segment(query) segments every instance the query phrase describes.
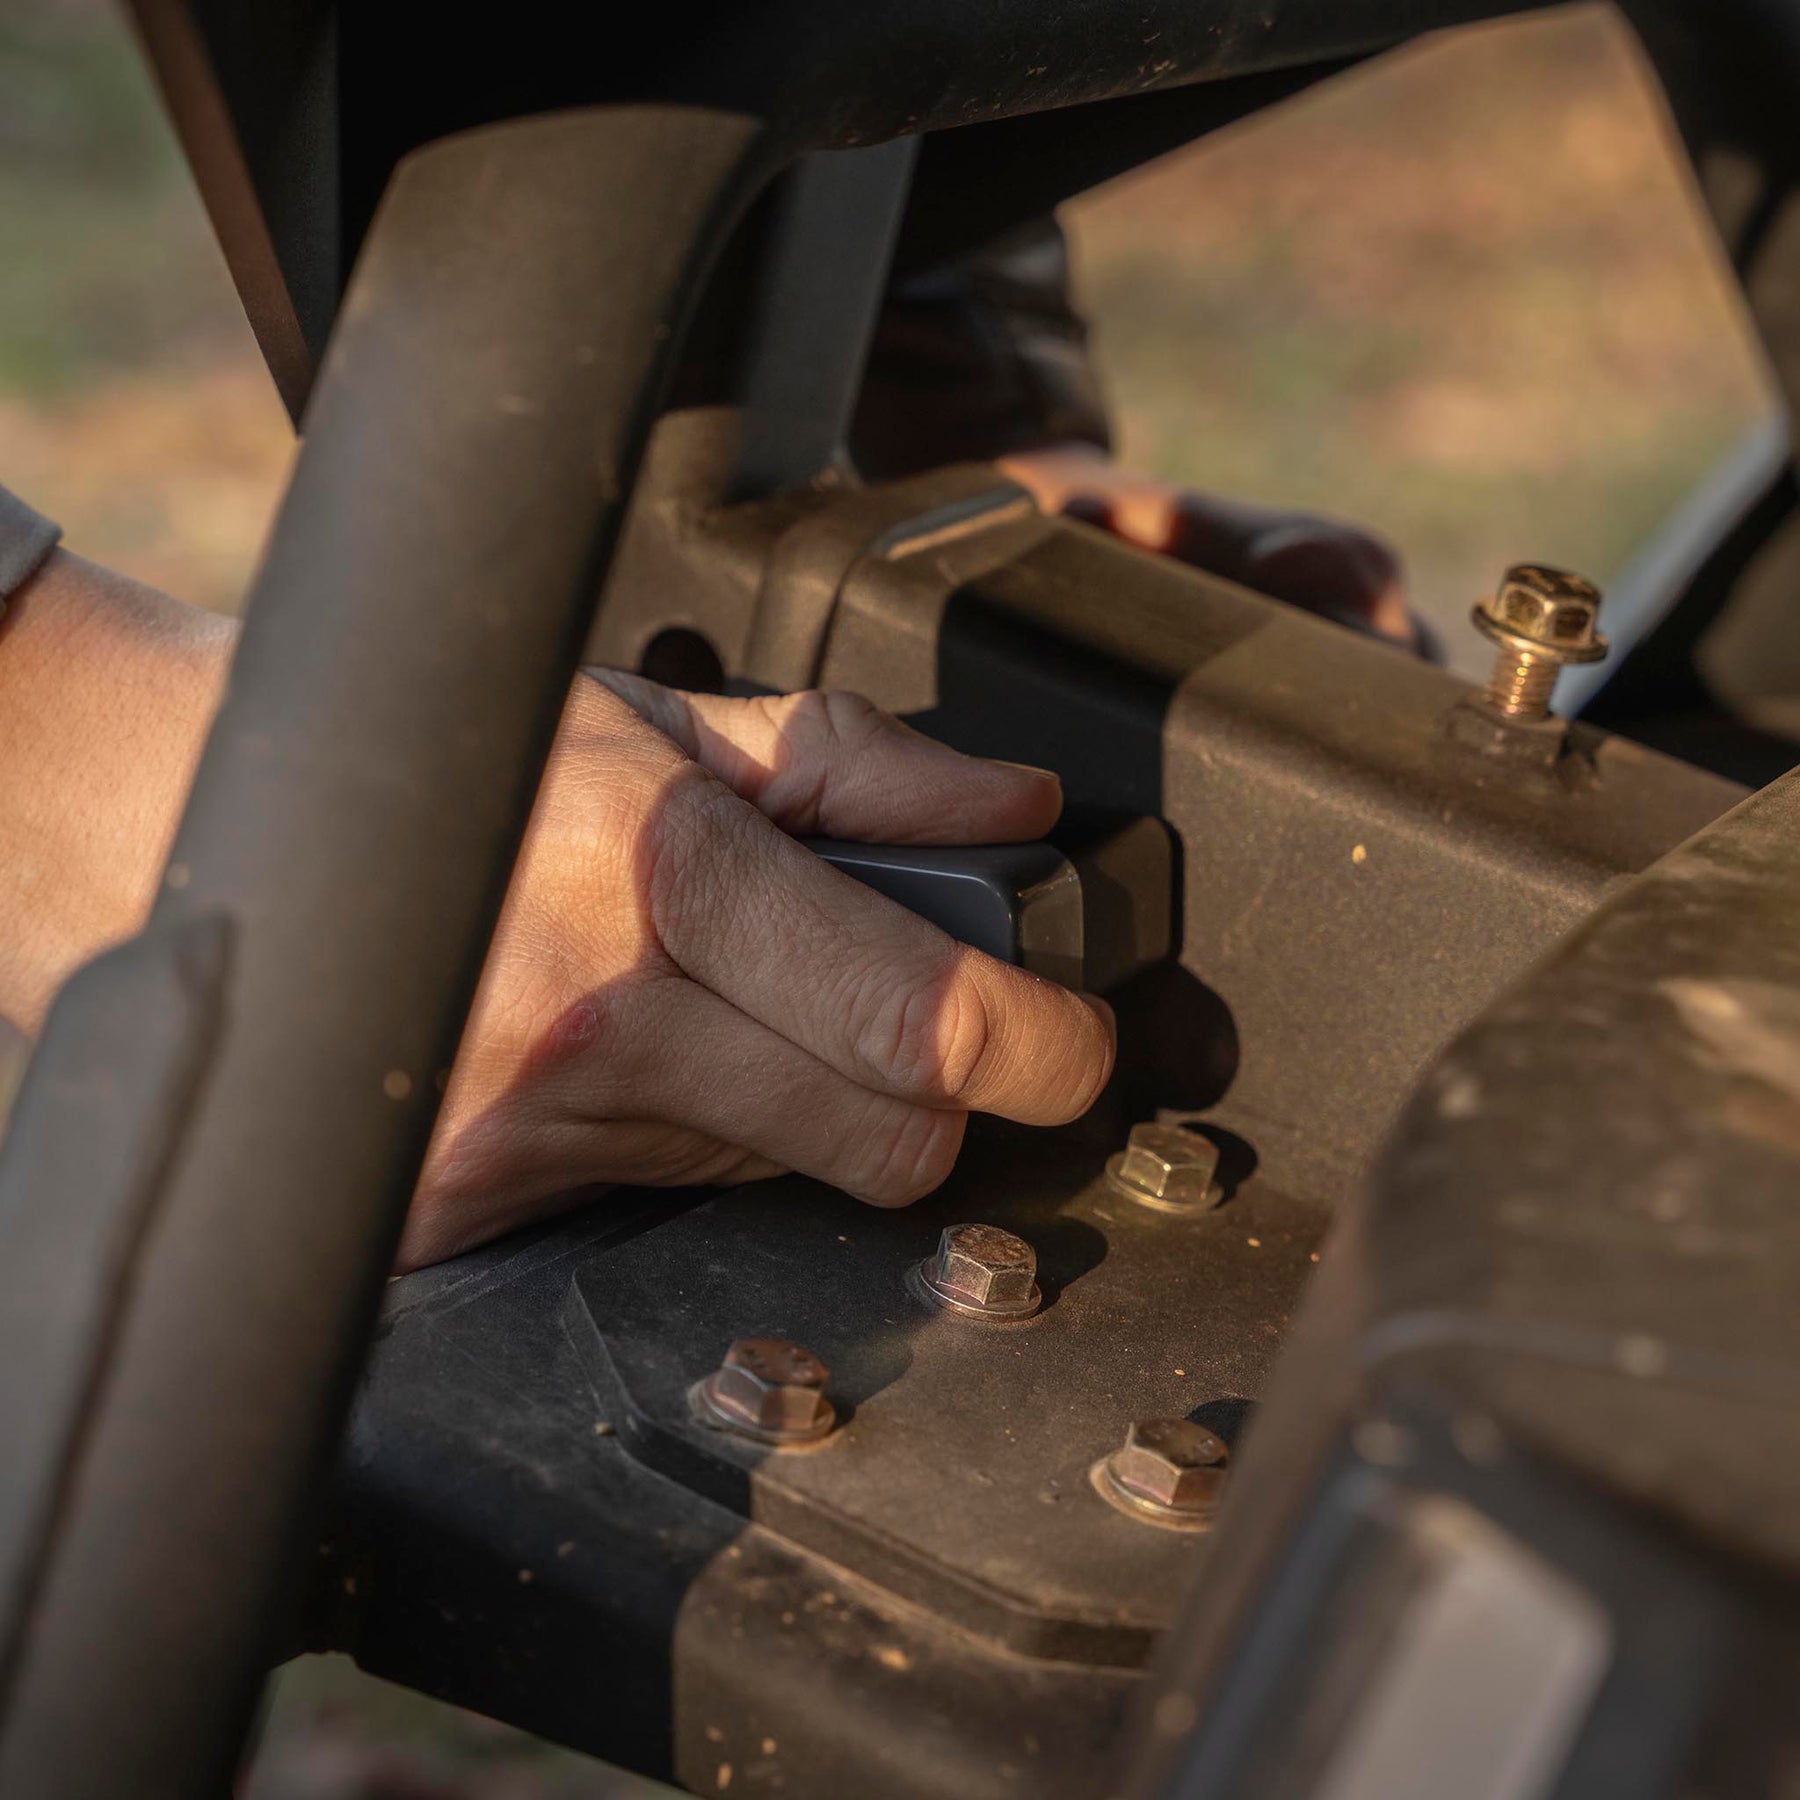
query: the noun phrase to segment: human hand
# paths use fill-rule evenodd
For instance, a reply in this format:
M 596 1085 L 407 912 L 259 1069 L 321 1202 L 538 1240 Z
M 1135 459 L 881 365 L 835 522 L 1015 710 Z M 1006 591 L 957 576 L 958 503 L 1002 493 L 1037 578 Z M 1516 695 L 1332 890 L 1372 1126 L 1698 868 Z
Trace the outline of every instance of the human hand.
M 936 1187 L 952 1169 L 970 1110 L 1043 1125 L 1074 1119 L 1091 1104 L 1111 1071 L 1113 1026 L 1105 1005 L 983 956 L 826 865 L 786 833 L 820 833 L 859 841 L 937 844 L 1032 840 L 1056 820 L 1061 789 L 1047 772 L 959 756 L 850 695 L 805 694 L 743 701 L 680 693 L 607 672 L 576 680 L 404 1232 L 401 1267 L 431 1263 L 555 1209 L 572 1190 L 599 1183 L 724 1184 L 797 1168 L 877 1205 L 903 1205 Z
M 1358 527 L 1312 514 L 1224 499 L 1123 469 L 1091 444 L 1067 444 L 1001 458 L 998 466 L 1032 493 L 1041 510 L 1096 524 L 1125 540 L 1423 654 L 1436 655 L 1430 632 L 1408 609 L 1400 561 L 1386 542 Z

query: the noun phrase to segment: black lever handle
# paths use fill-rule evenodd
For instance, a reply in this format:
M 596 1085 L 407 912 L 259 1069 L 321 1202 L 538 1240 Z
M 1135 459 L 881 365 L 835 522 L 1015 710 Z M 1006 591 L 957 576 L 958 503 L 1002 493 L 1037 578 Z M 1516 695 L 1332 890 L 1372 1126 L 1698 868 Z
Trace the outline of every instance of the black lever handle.
M 1102 991 L 1171 954 L 1173 947 L 1173 860 L 1170 833 L 1162 821 L 1148 817 L 1098 829 L 1071 826 L 1054 840 L 1023 844 L 938 847 L 870 845 L 820 838 L 802 840 L 818 855 L 851 876 L 937 925 L 959 941 L 1070 987 Z

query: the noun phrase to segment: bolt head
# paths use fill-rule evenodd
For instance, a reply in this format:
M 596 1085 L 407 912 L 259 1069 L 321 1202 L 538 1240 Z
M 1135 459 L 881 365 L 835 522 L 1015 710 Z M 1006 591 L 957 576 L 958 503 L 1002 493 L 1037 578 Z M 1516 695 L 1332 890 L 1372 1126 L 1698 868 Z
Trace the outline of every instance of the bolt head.
M 1604 646 L 1596 628 L 1603 595 L 1593 584 L 1571 573 L 1539 565 L 1521 564 L 1508 569 L 1493 599 L 1478 609 L 1492 625 L 1518 638 L 1551 651 L 1583 657 Z
M 830 1372 L 817 1356 L 797 1343 L 769 1338 L 745 1338 L 732 1343 L 719 1370 L 702 1385 L 702 1396 L 710 1411 L 722 1421 L 768 1441 L 796 1441 L 818 1437 L 829 1429 L 835 1414 L 824 1391 Z
M 1215 1508 L 1224 1481 L 1229 1455 L 1228 1446 L 1213 1433 L 1185 1418 L 1136 1421 L 1130 1428 L 1124 1446 L 1109 1460 L 1107 1471 L 1119 1489 L 1147 1505 L 1189 1515 L 1207 1514 Z
M 1145 1123 L 1131 1129 L 1126 1150 L 1109 1165 L 1116 1181 L 1134 1196 L 1172 1206 L 1203 1207 L 1217 1201 L 1218 1148 L 1212 1141 L 1198 1133 L 1177 1125 Z
M 1033 1310 L 1038 1302 L 1035 1252 L 1026 1241 L 998 1227 L 983 1223 L 951 1226 L 942 1233 L 936 1255 L 925 1268 L 926 1285 L 940 1297 L 968 1309 L 1013 1315 Z

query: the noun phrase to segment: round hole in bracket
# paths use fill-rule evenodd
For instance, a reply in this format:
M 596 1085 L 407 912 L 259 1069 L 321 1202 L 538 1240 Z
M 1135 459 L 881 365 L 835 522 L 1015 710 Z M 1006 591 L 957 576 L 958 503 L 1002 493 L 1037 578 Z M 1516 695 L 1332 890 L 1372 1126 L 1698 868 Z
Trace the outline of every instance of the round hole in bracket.
M 686 691 L 717 694 L 723 692 L 725 679 L 724 665 L 715 645 L 702 633 L 689 627 L 668 627 L 656 633 L 647 644 L 640 659 L 639 674 L 662 685 Z

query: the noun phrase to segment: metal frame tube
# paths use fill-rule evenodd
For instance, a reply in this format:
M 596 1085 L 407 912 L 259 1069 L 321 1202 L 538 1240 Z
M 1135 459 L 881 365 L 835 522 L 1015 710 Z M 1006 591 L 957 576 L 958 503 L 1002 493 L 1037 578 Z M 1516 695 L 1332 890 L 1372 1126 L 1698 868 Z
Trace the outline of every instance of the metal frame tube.
M 553 115 L 473 132 L 423 150 L 402 167 L 376 221 L 307 420 L 307 442 L 263 567 L 224 706 L 208 742 L 151 929 L 222 914 L 233 942 L 217 1037 L 165 1183 L 149 1202 L 108 1352 L 63 1449 L 62 1505 L 39 1562 L 36 1605 L 16 1629 L 0 1739 L 0 1792 L 185 1797 L 224 1787 L 280 1622 L 281 1600 L 363 1351 L 384 1277 L 673 344 L 709 255 L 765 171 L 756 122 L 698 108 L 629 107 Z M 49 1170 L 10 1148 L 0 1179 L 0 1269 L 11 1224 L 60 1202 Z M 59 1008 L 38 1055 L 27 1113 L 84 1043 Z M 0 1370 L 0 1404 L 29 1405 L 30 1367 Z M 142 1031 L 112 1046 L 122 1078 L 154 1044 Z

